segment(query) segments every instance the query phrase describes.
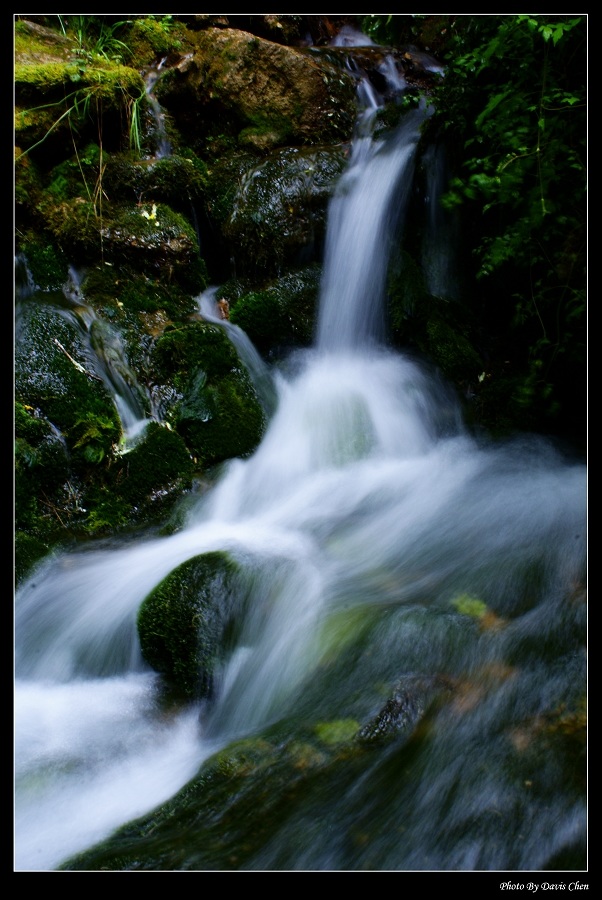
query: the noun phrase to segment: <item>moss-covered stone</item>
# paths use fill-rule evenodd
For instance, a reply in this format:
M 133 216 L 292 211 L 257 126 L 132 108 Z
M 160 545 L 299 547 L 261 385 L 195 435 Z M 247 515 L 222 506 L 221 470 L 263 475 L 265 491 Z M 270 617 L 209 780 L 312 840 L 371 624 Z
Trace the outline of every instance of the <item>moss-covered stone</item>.
M 160 60 L 169 54 L 177 53 L 186 49 L 189 44 L 188 33 L 185 25 L 168 14 L 163 15 L 150 15 L 137 18 L 132 22 L 127 38 L 127 42 L 133 57 L 142 65 L 149 65 Z
M 219 232 L 236 264 L 239 277 L 261 275 L 263 280 L 281 274 L 286 266 L 298 267 L 321 258 L 328 201 L 345 164 L 345 154 L 342 147 L 313 149 L 288 148 L 274 152 L 259 162 L 253 158 L 233 156 L 209 168 L 206 207 L 207 218 Z
M 217 669 L 228 648 L 228 632 L 233 626 L 233 615 L 241 603 L 240 591 L 235 578 L 239 568 L 226 553 L 202 554 L 182 564 L 163 580 L 142 603 L 138 616 L 138 630 L 143 656 L 150 665 L 181 691 L 184 697 L 210 698 Z
M 104 842 L 65 863 L 62 870 L 244 870 L 248 868 L 287 869 L 298 865 L 298 848 L 307 844 L 308 828 L 315 837 L 314 822 L 323 822 L 332 797 L 345 797 L 367 752 L 365 746 L 348 741 L 329 743 L 318 738 L 312 729 L 303 729 L 296 735 L 273 733 L 268 729 L 264 733 L 232 742 L 207 760 L 198 773 L 176 796 L 147 815 L 125 826 Z M 279 842 L 279 850 L 271 843 L 284 833 L 287 839 Z M 260 863 L 266 851 L 270 862 Z M 189 836 L 185 843 L 180 839 L 183 833 Z M 345 725 L 339 734 L 350 731 Z
M 22 310 L 17 326 L 17 341 L 15 353 L 15 396 L 22 404 L 39 410 L 58 430 L 64 439 L 73 463 L 85 466 L 98 463 L 107 457 L 121 436 L 121 426 L 116 408 L 101 379 L 90 370 L 82 339 L 76 326 L 52 307 L 31 302 Z
M 125 262 L 138 268 L 149 268 L 169 282 L 173 278 L 186 285 L 194 294 L 206 288 L 206 269 L 199 254 L 197 238 L 192 226 L 187 219 L 164 204 L 147 203 L 139 207 L 131 206 L 114 210 L 109 218 L 104 218 L 102 225 L 102 238 L 105 251 L 110 253 L 116 262 Z
M 159 392 L 164 398 L 162 414 L 183 437 L 200 465 L 207 466 L 237 456 L 245 455 L 254 450 L 262 435 L 265 425 L 264 415 L 247 372 L 241 364 L 234 348 L 220 327 L 204 323 L 195 322 L 164 333 L 157 341 L 153 351 L 153 365 L 158 381 L 162 382 Z
M 117 458 L 112 467 L 111 473 L 113 485 L 124 499 L 134 506 L 146 506 L 152 502 L 161 507 L 161 498 L 190 487 L 193 471 L 193 464 L 187 448 L 180 436 L 155 422 L 151 422 L 147 426 L 143 436 L 128 453 Z
M 99 314 L 120 327 L 131 352 L 131 359 L 135 361 L 140 345 L 144 347 L 143 334 L 156 337 L 168 322 L 186 322 L 197 309 L 194 298 L 176 281 L 167 284 L 160 276 L 142 272 L 131 266 L 125 265 L 118 268 L 101 264 L 88 268 L 81 285 L 87 300 Z M 152 317 L 156 313 L 164 313 L 163 317 Z
M 15 85 L 15 133 L 24 153 L 35 153 L 38 159 L 44 145 L 54 153 L 57 148 L 57 141 L 65 141 L 67 135 L 76 130 L 84 142 L 98 137 L 99 122 L 103 121 L 106 129 L 103 138 L 107 149 L 119 149 L 124 132 L 118 126 L 118 117 L 131 115 L 132 105 L 146 102 L 145 86 L 140 74 L 133 69 L 107 60 L 96 60 L 91 64 L 78 60 L 47 62 L 39 64 L 21 63 L 17 57 L 14 73 Z
M 31 286 L 44 291 L 59 291 L 68 279 L 68 268 L 69 262 L 64 253 L 55 245 L 45 242 L 39 238 L 33 237 L 20 241 L 20 249 L 23 264 L 27 267 L 28 273 L 22 273 L 24 280 L 31 276 Z
M 206 164 L 194 156 L 186 157 L 174 154 L 165 158 L 137 159 L 121 154 L 108 159 L 104 177 L 104 184 L 109 195 L 131 200 L 137 203 L 164 203 L 190 217 L 192 205 L 202 198 L 207 178 Z
M 318 263 L 289 272 L 267 284 L 263 290 L 250 292 L 237 296 L 236 286 L 233 286 L 234 299 L 230 301 L 230 321 L 243 329 L 260 352 L 267 356 L 296 347 L 310 346 L 314 336 L 321 268 Z M 228 298 L 232 297 L 227 283 L 220 292 Z

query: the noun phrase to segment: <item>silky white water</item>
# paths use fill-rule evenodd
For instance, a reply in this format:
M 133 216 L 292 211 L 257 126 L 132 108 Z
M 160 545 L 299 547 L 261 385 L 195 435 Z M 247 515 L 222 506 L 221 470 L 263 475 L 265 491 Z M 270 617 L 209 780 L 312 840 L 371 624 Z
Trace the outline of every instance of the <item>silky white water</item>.
M 262 443 L 251 458 L 228 462 L 218 483 L 192 507 L 185 528 L 173 535 L 61 554 L 45 562 L 17 593 L 15 623 L 15 869 L 48 870 L 174 794 L 217 747 L 286 716 L 320 675 L 320 666 L 334 651 L 333 622 L 378 615 L 380 610 L 441 610 L 451 632 L 462 627 L 452 603 L 458 595 L 479 598 L 510 626 L 507 636 L 483 650 L 478 643 L 468 664 L 475 669 L 494 659 L 503 642 L 555 627 L 566 597 L 583 582 L 586 550 L 586 467 L 566 460 L 544 441 L 525 437 L 499 447 L 466 434 L 454 392 L 421 365 L 382 346 L 382 304 L 389 232 L 398 227 L 411 181 L 421 117 L 417 116 L 389 143 L 378 145 L 363 136 L 331 207 L 316 349 L 292 357 L 274 376 L 275 408 Z M 137 610 L 148 592 L 181 562 L 212 550 L 224 550 L 256 572 L 239 640 L 218 680 L 217 697 L 209 710 L 193 705 L 168 713 L 156 699 L 157 677 L 142 663 L 136 629 Z M 419 804 L 409 805 L 408 822 L 416 821 L 402 867 L 410 866 L 419 841 L 428 844 L 433 813 L 457 823 L 459 812 L 442 805 L 453 770 L 445 769 L 439 780 L 431 774 Z M 366 667 L 386 684 L 405 669 L 402 629 L 411 627 L 402 616 L 389 615 L 366 656 Z M 537 708 L 548 688 L 533 676 L 519 701 L 504 685 L 495 702 Z M 458 852 L 458 867 L 478 862 L 483 849 L 475 844 Z M 438 638 L 429 636 L 422 655 L 426 669 L 435 664 Z M 474 817 L 492 798 L 476 792 Z M 305 848 L 311 869 L 320 839 Z M 327 685 L 323 690 L 338 703 L 337 686 Z M 578 824 L 582 810 L 569 812 Z M 453 853 L 442 867 L 454 866 Z

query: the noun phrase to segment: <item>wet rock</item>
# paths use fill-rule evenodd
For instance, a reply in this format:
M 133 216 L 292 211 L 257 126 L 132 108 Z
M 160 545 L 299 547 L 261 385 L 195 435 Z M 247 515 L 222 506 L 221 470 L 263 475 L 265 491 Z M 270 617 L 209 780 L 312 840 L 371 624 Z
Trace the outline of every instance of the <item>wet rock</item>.
M 421 721 L 427 709 L 437 696 L 450 691 L 450 686 L 446 680 L 440 677 L 410 674 L 401 678 L 395 687 L 394 692 L 377 715 L 361 729 L 358 736 L 360 740 L 370 742 L 385 739 L 397 734 L 410 735 Z

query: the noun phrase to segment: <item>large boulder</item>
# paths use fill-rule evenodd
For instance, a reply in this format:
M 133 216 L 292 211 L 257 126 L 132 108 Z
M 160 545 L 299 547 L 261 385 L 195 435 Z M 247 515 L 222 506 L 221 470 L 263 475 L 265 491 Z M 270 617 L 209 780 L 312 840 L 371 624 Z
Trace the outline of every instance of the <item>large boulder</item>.
M 141 605 L 138 615 L 138 630 L 143 656 L 150 666 L 165 677 L 170 686 L 188 697 L 207 698 L 212 695 L 216 673 L 227 649 L 228 630 L 232 625 L 238 599 L 234 578 L 239 568 L 226 553 L 214 552 L 192 558 L 175 569 L 148 595 Z
M 350 139 L 355 118 L 355 81 L 343 66 L 315 51 L 283 46 L 239 30 L 210 28 L 195 34 L 195 51 L 167 73 L 157 84 L 156 93 L 161 103 L 174 118 L 180 130 L 196 138 L 198 150 L 216 141 L 264 151 L 280 146 L 334 143 Z

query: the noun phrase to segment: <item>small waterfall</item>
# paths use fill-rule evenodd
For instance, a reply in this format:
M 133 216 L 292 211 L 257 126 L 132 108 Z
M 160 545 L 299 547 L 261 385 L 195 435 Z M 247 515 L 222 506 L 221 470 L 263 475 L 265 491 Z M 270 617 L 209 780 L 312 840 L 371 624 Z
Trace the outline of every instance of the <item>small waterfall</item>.
M 98 317 L 93 309 L 87 304 L 81 288 L 81 276 L 73 266 L 69 267 L 68 277 L 60 292 L 40 292 L 31 275 L 25 257 L 19 261 L 19 287 L 17 291 L 16 316 L 18 333 L 20 313 L 30 298 L 38 296 L 41 301 L 56 305 L 57 312 L 76 326 L 82 339 L 85 367 L 89 374 L 103 382 L 114 402 L 121 422 L 125 447 L 131 446 L 142 433 L 150 420 L 146 413 L 147 400 L 135 374 L 128 364 L 126 352 L 119 334 L 109 323 Z M 55 340 L 58 349 L 70 358 L 68 350 Z M 82 365 L 74 360 L 70 360 L 76 365 Z
M 415 155 L 421 127 L 428 114 L 426 107 L 413 111 L 405 117 L 403 124 L 392 137 L 374 142 L 366 126 L 373 121 L 372 106 L 367 106 L 368 118 L 361 114 L 359 138 L 355 141 L 348 169 L 341 178 L 334 198 L 330 205 L 317 339 L 318 347 L 330 351 L 353 349 L 382 341 L 385 335 L 383 303 L 390 243 L 402 223 L 412 184 Z
M 60 312 L 77 323 L 86 341 L 89 369 L 100 378 L 113 398 L 121 421 L 126 448 L 139 437 L 150 420 L 145 411 L 146 403 L 143 392 L 137 381 L 135 374 L 128 364 L 126 354 L 119 333 L 104 320 L 97 317 L 93 309 L 87 305 L 81 291 L 80 277 L 73 267 L 70 267 L 69 279 L 63 288 L 63 292 L 72 305 Z
M 156 97 L 153 92 L 154 87 L 159 79 L 164 73 L 164 69 L 165 59 L 162 59 L 156 67 L 151 68 L 143 75 L 146 87 L 146 92 L 148 101 L 153 117 L 155 124 L 155 159 L 162 159 L 170 156 L 172 151 L 171 144 L 167 136 L 165 125 L 165 115 Z
M 228 302 L 224 299 L 218 300 L 217 296 L 220 290 L 218 286 L 210 286 L 197 297 L 199 312 L 204 320 L 220 326 L 224 330 L 237 351 L 242 362 L 247 370 L 255 388 L 262 407 L 268 416 L 273 413 L 276 403 L 276 393 L 272 376 L 268 367 L 244 331 L 238 326 L 230 322 L 228 316 Z
M 31 296 L 37 289 L 33 276 L 28 265 L 26 257 L 22 254 L 17 254 L 15 258 L 15 295 L 17 304 Z

